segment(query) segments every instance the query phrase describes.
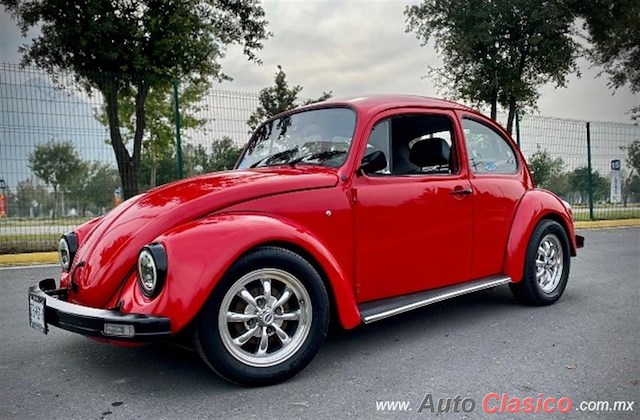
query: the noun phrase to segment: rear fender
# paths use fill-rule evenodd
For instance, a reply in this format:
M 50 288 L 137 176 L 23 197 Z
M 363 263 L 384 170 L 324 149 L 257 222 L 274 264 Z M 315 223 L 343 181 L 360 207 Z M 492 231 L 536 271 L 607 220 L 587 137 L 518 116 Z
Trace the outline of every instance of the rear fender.
M 136 283 L 136 272 L 132 273 L 118 299 L 123 312 L 152 314 L 171 318 L 172 334 L 180 331 L 194 318 L 224 274 L 236 260 L 255 247 L 265 244 L 290 244 L 294 248 L 302 249 L 313 258 L 322 271 L 321 275 L 327 280 L 329 291 L 333 295 L 338 317 L 343 328 L 353 328 L 361 322 L 354 295 L 352 283 L 348 273 L 344 273 L 329 250 L 312 234 L 289 220 L 267 215 L 238 213 L 216 215 L 185 224 L 158 237 L 155 242 L 163 243 L 168 255 L 167 279 L 162 290 L 156 298 L 151 300 L 143 295 Z
M 570 212 L 556 195 L 543 189 L 531 189 L 521 199 L 514 217 L 506 249 L 504 273 L 511 278 L 514 283 L 520 282 L 523 276 L 526 253 L 530 238 L 537 224 L 545 218 L 554 220 L 561 224 L 566 231 L 570 246 L 571 255 L 575 257 L 577 248 L 572 216 Z

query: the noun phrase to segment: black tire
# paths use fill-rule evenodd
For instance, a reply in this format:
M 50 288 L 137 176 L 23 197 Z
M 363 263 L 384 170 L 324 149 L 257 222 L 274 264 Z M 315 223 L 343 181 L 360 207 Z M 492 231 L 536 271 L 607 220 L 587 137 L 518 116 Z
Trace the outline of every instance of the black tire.
M 317 353 L 327 334 L 330 317 L 330 304 L 325 286 L 320 276 L 311 264 L 298 254 L 279 247 L 261 247 L 241 258 L 226 273 L 201 310 L 196 322 L 194 341 L 195 348 L 207 365 L 222 377 L 234 383 L 247 386 L 263 386 L 281 382 L 295 375 L 308 365 Z M 276 306 L 284 297 L 286 288 L 290 297 L 282 305 Z M 249 320 L 237 321 L 243 316 L 254 317 Z M 297 313 L 298 319 L 290 318 L 283 320 L 286 316 L 295 317 Z M 252 296 L 255 305 L 249 304 Z M 251 296 L 247 300 L 246 290 Z M 270 286 L 265 286 L 267 280 Z
M 569 242 L 564 228 L 558 223 L 552 220 L 544 219 L 537 225 L 532 234 L 527 248 L 523 278 L 520 282 L 510 284 L 511 291 L 517 299 L 528 305 L 543 306 L 555 303 L 562 295 L 566 287 L 570 270 L 570 263 L 571 259 Z M 563 254 L 559 257 L 555 254 L 556 258 L 551 257 L 547 258 L 542 253 L 543 242 L 552 250 L 560 249 Z M 540 264 L 543 278 L 539 278 L 537 272 Z M 558 261 L 561 261 L 562 267 L 553 268 Z

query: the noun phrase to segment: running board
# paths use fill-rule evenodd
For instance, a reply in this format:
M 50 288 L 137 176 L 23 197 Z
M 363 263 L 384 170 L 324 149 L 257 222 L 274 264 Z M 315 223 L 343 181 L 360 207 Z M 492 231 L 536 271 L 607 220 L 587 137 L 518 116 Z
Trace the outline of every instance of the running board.
M 362 321 L 367 324 L 386 318 L 436 303 L 441 301 L 478 291 L 491 288 L 511 282 L 511 278 L 507 276 L 494 276 L 478 280 L 447 287 L 395 297 L 368 302 L 359 305 Z

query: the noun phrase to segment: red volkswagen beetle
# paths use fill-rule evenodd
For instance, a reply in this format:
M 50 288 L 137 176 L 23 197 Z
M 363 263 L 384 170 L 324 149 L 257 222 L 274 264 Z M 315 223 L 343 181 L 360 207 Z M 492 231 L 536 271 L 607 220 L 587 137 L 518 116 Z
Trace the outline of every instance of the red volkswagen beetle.
M 234 170 L 209 174 L 169 184 L 130 199 L 106 215 L 62 236 L 59 247 L 62 273 L 59 283 L 49 278 L 29 288 L 30 324 L 46 334 L 50 325 L 115 344 L 130 345 L 168 339 L 185 330 L 193 334 L 194 345 L 206 364 L 227 380 L 246 385 L 265 385 L 285 380 L 303 369 L 314 358 L 326 335 L 331 316 L 348 329 L 471 292 L 506 284 L 526 304 L 547 305 L 559 300 L 566 286 L 571 258 L 584 241 L 574 233 L 570 206 L 551 192 L 535 188 L 522 155 L 504 130 L 486 117 L 466 107 L 448 101 L 410 96 L 373 96 L 323 102 L 284 113 L 262 124 L 247 144 Z

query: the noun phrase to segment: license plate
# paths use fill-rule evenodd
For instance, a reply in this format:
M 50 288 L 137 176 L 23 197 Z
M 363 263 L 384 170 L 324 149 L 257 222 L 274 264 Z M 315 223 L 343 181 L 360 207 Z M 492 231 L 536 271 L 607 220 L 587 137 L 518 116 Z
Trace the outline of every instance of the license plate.
M 45 312 L 46 302 L 44 297 L 36 295 L 30 294 L 29 297 L 29 307 L 30 311 L 29 314 L 30 326 L 39 331 L 47 335 L 47 326 L 45 316 Z

